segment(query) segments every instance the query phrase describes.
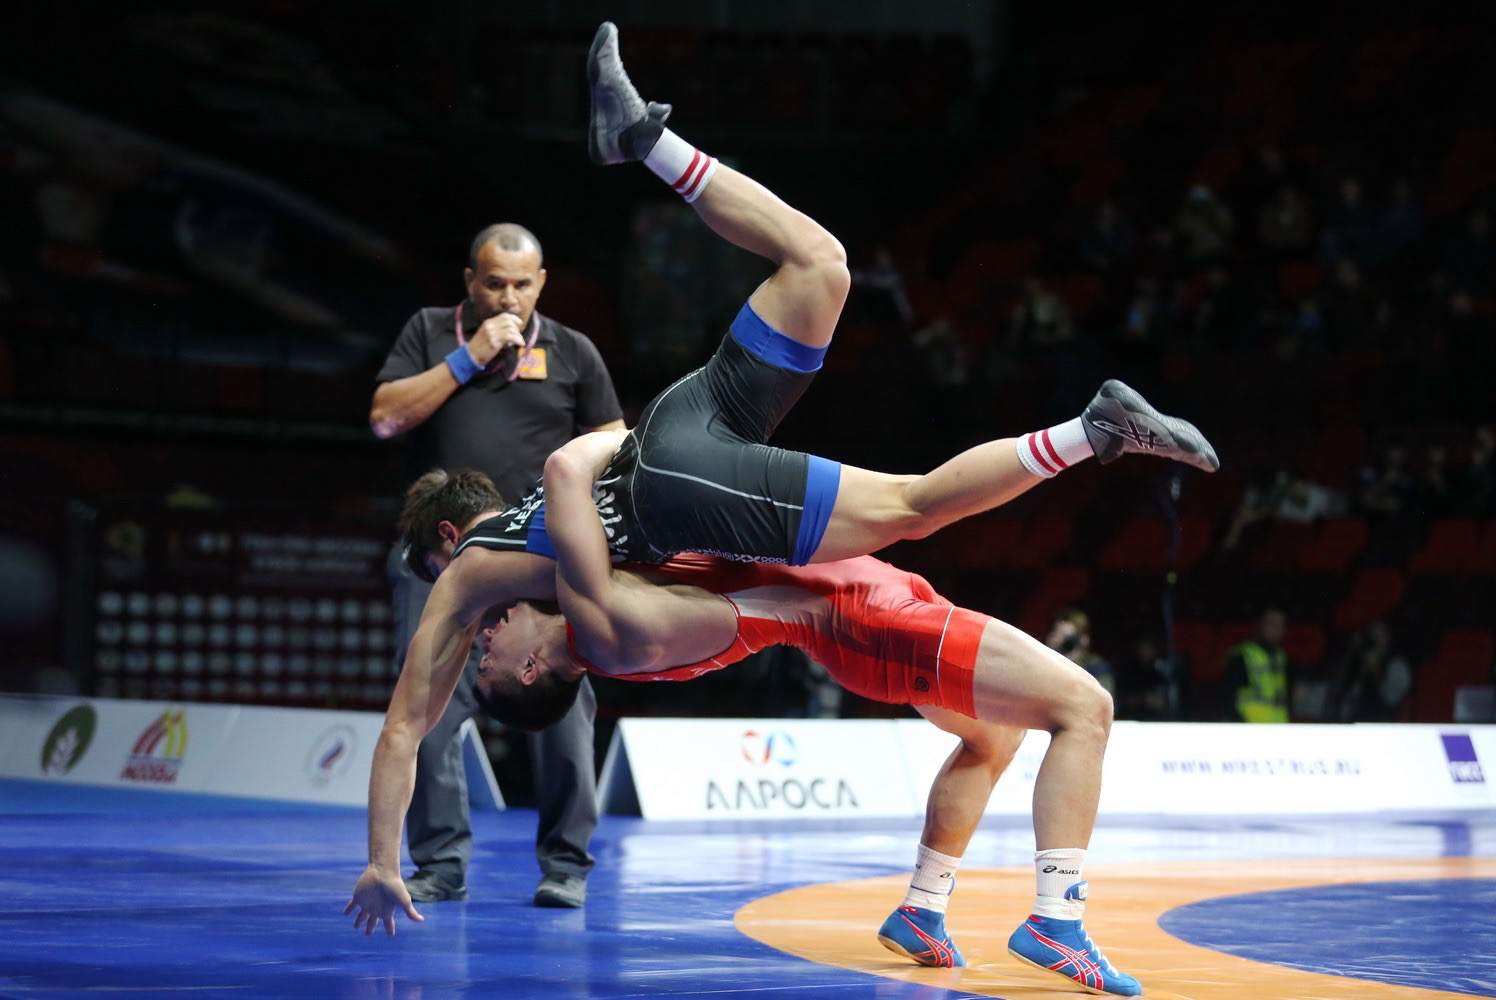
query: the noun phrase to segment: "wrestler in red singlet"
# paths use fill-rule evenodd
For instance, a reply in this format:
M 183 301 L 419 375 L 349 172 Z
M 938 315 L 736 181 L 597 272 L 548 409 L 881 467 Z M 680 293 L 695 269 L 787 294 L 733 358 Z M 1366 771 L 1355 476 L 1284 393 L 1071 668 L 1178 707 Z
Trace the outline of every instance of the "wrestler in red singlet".
M 687 553 L 638 570 L 725 596 L 738 614 L 738 635 L 731 646 L 708 660 L 646 674 L 611 675 L 585 662 L 572 645 L 572 652 L 591 672 L 628 680 L 688 680 L 729 665 L 773 644 L 797 647 L 826 668 L 839 685 L 857 694 L 884 703 L 940 706 L 974 717 L 972 678 L 979 642 L 989 617 L 954 605 L 936 593 L 925 579 L 869 556 L 804 566 L 736 562 Z

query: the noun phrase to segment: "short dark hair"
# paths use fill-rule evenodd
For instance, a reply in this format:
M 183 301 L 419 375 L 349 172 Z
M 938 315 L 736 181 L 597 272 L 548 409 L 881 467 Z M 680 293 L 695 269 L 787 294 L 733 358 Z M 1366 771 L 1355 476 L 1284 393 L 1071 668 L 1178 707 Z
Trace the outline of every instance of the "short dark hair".
M 516 674 L 502 673 L 490 681 L 486 694 L 481 686 L 475 685 L 473 694 L 479 705 L 491 718 L 508 727 L 527 732 L 539 732 L 553 725 L 565 716 L 577 699 L 583 678 L 565 679 L 555 673 L 546 673 L 527 686 Z
M 1055 622 L 1066 622 L 1072 625 L 1078 634 L 1087 636 L 1091 635 L 1091 621 L 1089 615 L 1084 611 L 1074 606 L 1063 609 L 1056 617 Z
M 533 233 L 524 227 L 513 223 L 498 223 L 487 226 L 475 236 L 470 246 L 467 267 L 476 269 L 478 257 L 484 246 L 491 242 L 496 242 L 501 250 L 510 251 L 521 251 L 533 248 L 543 265 L 543 251 L 540 243 Z
M 444 520 L 463 526 L 482 513 L 504 510 L 507 505 L 487 475 L 473 470 L 448 471 L 436 467 L 421 476 L 407 489 L 405 503 L 397 523 L 397 529 L 405 543 L 404 556 L 406 564 L 417 577 L 429 583 L 435 581 L 426 564 L 427 557 L 441 546 L 442 541 L 437 526 Z

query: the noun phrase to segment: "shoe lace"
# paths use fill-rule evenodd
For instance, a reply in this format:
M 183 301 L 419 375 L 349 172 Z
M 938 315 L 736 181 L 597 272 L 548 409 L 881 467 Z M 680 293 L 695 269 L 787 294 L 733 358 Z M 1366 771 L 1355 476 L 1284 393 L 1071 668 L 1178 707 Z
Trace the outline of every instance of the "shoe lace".
M 1096 946 L 1085 930 L 1081 929 L 1081 936 L 1085 946 L 1085 950 L 1099 963 L 1110 976 L 1119 976 L 1120 974 L 1105 955 Z

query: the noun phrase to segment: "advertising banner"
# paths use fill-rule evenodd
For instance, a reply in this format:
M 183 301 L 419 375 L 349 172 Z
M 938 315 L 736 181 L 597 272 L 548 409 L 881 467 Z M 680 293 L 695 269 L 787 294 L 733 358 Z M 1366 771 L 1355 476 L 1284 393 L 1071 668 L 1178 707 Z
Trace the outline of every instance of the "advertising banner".
M 1459 725 L 1265 725 L 1122 722 L 1114 723 L 1105 761 L 1100 814 L 1238 815 L 1403 812 L 1496 807 L 1496 727 Z M 649 818 L 744 818 L 752 816 L 920 816 L 934 775 L 957 744 L 955 738 L 920 719 L 870 721 L 624 719 L 610 749 L 602 783 L 604 811 L 636 813 Z M 1029 815 L 1036 776 L 1051 739 L 1046 732 L 1030 732 L 990 798 L 988 815 Z
M 625 719 L 619 721 L 600 782 L 604 811 L 636 811 L 649 819 L 886 816 L 911 815 L 909 775 L 895 720 Z

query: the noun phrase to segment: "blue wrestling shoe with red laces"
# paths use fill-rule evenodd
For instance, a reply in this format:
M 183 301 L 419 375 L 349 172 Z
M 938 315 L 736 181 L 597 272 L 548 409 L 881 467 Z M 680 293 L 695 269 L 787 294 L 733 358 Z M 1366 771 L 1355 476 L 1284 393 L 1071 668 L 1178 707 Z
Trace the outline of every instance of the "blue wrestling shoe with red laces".
M 1036 968 L 1062 976 L 1093 994 L 1133 997 L 1142 995 L 1142 986 L 1134 977 L 1118 972 L 1093 943 L 1084 929 L 1081 920 L 1068 920 L 1031 915 L 1010 937 L 1007 947 L 1010 955 Z
M 944 928 L 944 914 L 931 910 L 902 904 L 885 921 L 878 933 L 878 939 L 885 947 L 922 965 L 941 968 L 965 967 L 966 962 Z

